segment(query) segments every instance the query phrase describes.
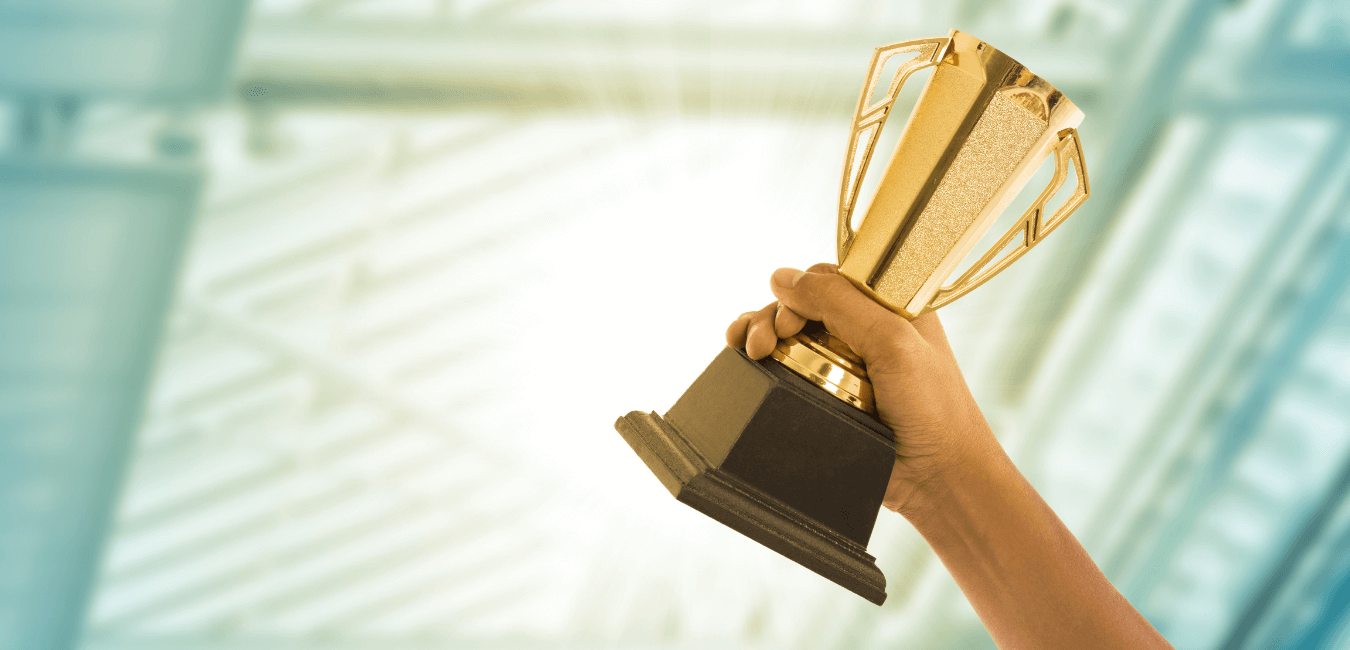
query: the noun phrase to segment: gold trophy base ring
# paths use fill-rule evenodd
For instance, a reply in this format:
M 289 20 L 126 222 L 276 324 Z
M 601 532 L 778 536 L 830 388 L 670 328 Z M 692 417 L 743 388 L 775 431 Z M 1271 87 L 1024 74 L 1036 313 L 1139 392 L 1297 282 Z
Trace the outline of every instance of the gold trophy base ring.
M 795 373 L 810 381 L 832 395 L 870 414 L 876 414 L 873 391 L 862 361 L 849 347 L 818 323 L 811 323 L 801 332 L 780 341 L 770 355 Z

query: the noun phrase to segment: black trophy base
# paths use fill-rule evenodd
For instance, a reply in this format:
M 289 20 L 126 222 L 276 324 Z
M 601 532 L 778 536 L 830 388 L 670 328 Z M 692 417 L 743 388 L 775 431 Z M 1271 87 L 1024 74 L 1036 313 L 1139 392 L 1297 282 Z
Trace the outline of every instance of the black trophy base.
M 724 349 L 664 417 L 635 411 L 616 420 L 615 428 L 676 499 L 880 606 L 885 599 L 885 579 L 866 549 L 895 459 L 892 432 L 873 417 L 829 395 L 773 360 L 752 361 L 741 350 Z

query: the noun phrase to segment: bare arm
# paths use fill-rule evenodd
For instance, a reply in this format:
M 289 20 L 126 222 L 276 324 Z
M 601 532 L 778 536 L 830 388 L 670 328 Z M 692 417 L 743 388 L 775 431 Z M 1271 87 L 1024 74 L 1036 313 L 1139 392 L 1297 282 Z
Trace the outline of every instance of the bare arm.
M 829 265 L 816 265 L 807 273 L 783 268 L 774 273 L 770 284 L 778 300 L 758 312 L 744 314 L 727 329 L 727 341 L 757 359 L 767 356 L 779 339 L 797 332 L 808 319 L 823 321 L 828 329 L 851 346 L 866 361 L 880 419 L 896 432 L 898 455 L 883 505 L 905 516 L 924 537 L 958 583 L 1000 649 L 1163 648 L 1171 647 L 1107 580 L 1075 538 L 1013 464 L 992 433 L 964 381 L 936 314 L 928 313 L 910 322 L 868 299 Z

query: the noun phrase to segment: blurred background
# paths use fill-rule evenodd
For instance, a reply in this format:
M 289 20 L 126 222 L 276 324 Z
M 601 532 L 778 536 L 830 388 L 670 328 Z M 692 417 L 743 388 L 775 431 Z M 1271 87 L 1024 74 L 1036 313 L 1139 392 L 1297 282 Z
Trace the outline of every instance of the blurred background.
M 611 427 L 628 410 L 665 411 L 719 350 L 729 320 L 770 300 L 769 272 L 833 259 L 835 202 L 850 118 L 874 46 L 961 29 L 992 43 L 1059 87 L 1088 114 L 1081 130 L 1094 196 L 1060 231 L 1000 277 L 941 313 L 970 385 L 1009 452 L 1115 583 L 1180 648 L 1350 648 L 1350 4 L 1344 0 L 1000 0 L 705 3 L 503 0 L 6 0 L 0 1 L 0 648 L 30 650 L 417 650 L 435 648 L 979 648 L 993 645 L 943 567 L 900 517 L 884 513 L 869 547 L 889 579 L 889 600 L 880 609 L 673 500 Z

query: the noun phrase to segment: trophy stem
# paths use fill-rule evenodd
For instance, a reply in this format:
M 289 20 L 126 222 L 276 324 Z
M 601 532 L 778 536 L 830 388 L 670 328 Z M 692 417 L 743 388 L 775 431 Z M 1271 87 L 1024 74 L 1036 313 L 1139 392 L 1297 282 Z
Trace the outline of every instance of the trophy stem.
M 871 415 L 876 414 L 872 387 L 861 359 L 841 340 L 826 330 L 822 323 L 812 321 L 797 334 L 780 341 L 772 353 L 773 358 L 798 375 L 811 382 L 833 396 Z

